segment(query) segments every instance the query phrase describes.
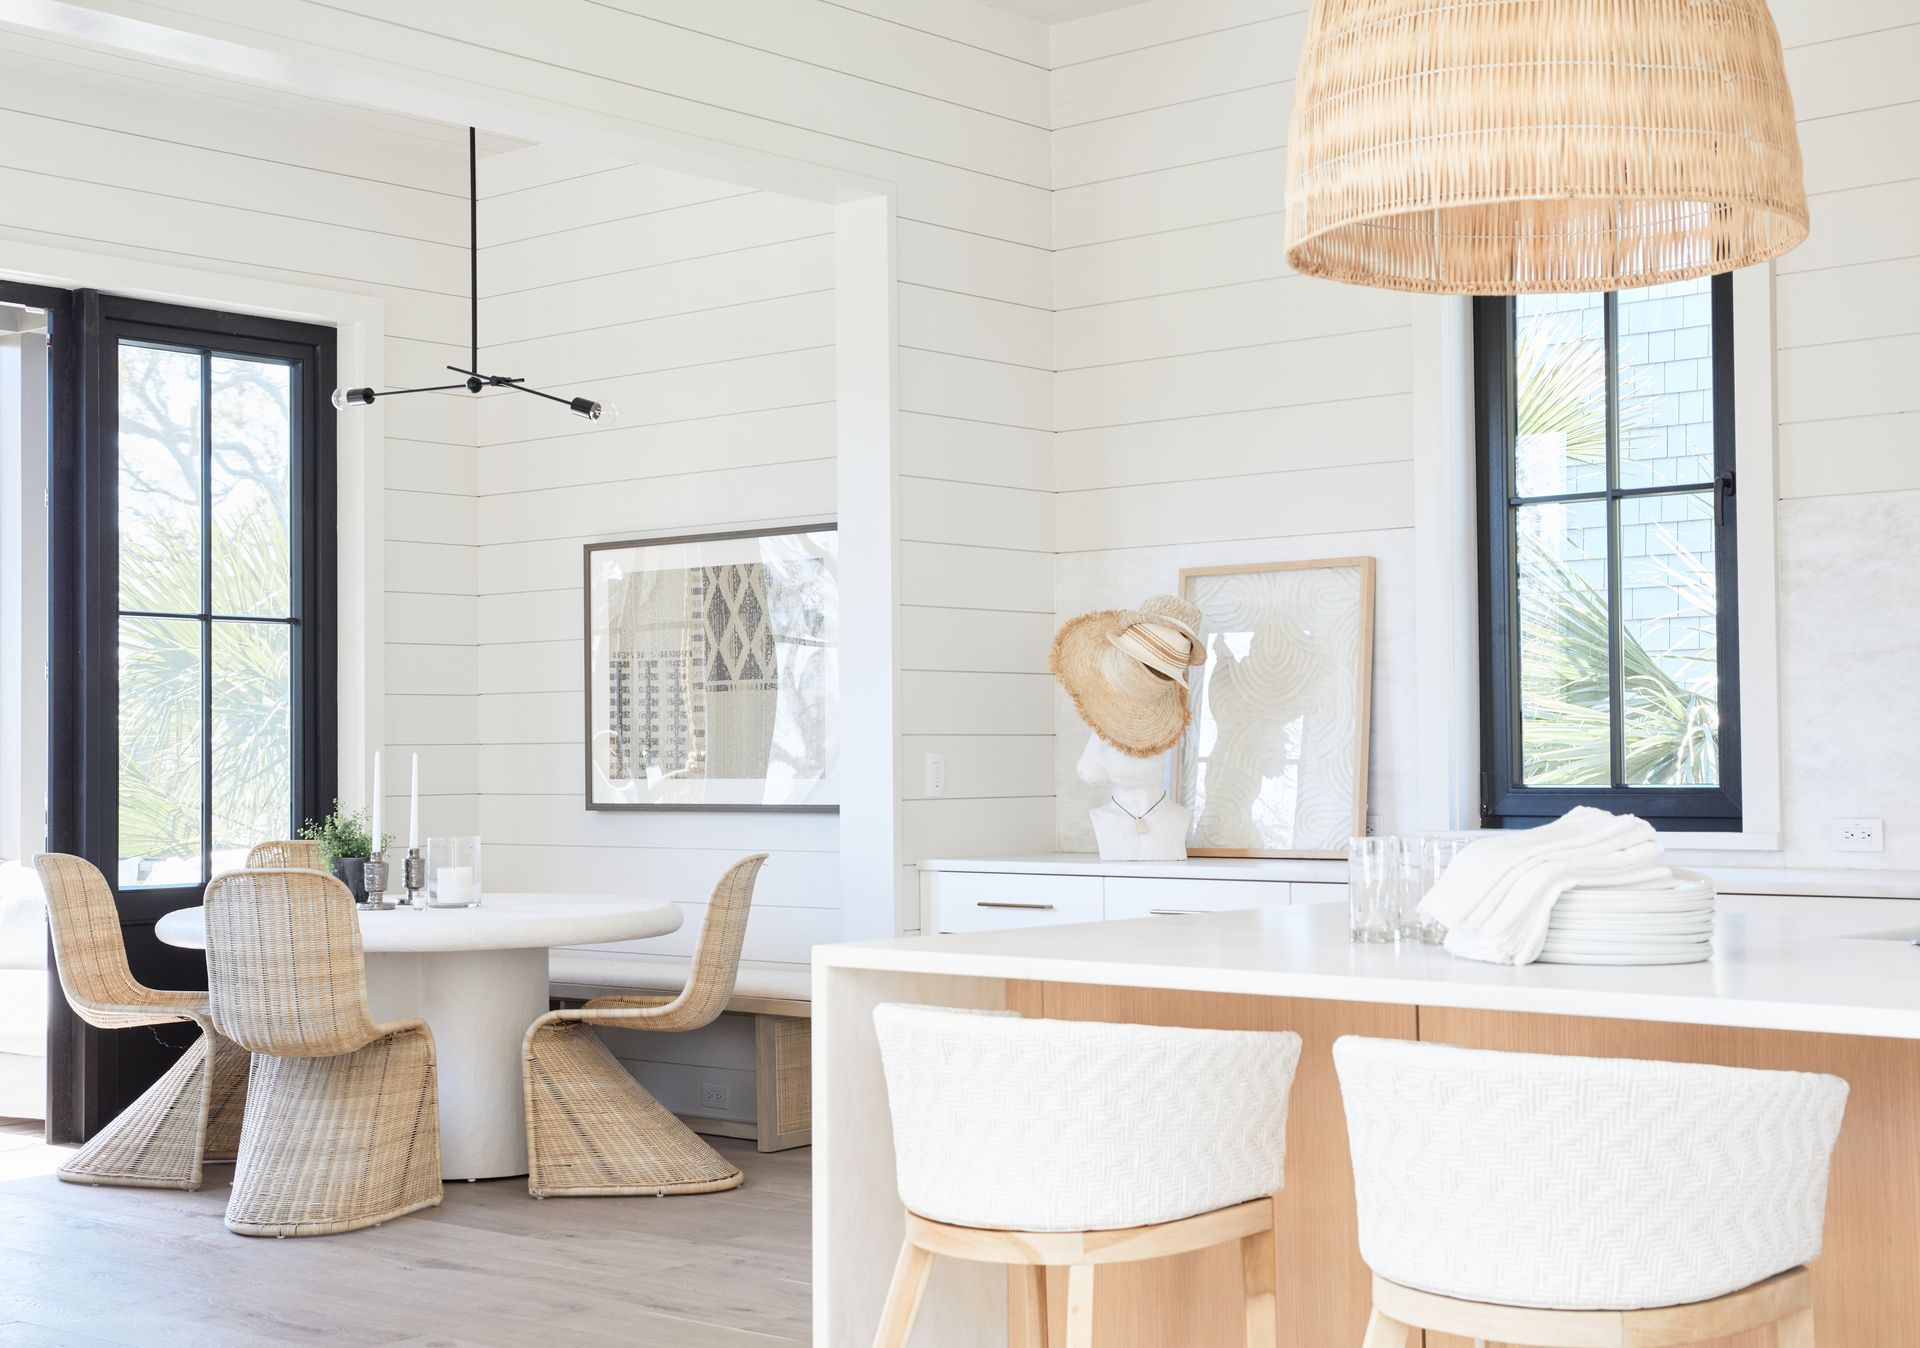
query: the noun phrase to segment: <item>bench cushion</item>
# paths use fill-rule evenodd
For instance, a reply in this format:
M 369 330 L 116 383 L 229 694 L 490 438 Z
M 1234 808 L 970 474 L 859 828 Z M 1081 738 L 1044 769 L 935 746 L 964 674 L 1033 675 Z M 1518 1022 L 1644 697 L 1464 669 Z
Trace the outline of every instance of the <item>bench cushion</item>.
M 556 995 L 585 997 L 626 992 L 677 994 L 684 986 L 691 966 L 687 959 L 679 958 L 558 950 L 550 956 L 550 986 Z M 735 987 L 736 996 L 805 1001 L 811 998 L 810 971 L 788 965 L 741 961 Z

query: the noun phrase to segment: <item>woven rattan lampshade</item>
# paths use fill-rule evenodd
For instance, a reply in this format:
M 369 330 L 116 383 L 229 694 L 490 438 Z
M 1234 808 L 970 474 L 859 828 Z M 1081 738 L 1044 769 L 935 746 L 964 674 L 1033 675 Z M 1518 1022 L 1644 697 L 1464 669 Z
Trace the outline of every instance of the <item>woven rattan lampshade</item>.
M 1613 290 L 1715 273 L 1777 257 L 1801 242 L 1809 228 L 1801 160 L 1779 39 L 1763 0 L 1315 0 L 1308 24 L 1292 116 L 1286 201 L 1286 258 L 1297 272 L 1358 284 L 1431 293 L 1490 294 Z

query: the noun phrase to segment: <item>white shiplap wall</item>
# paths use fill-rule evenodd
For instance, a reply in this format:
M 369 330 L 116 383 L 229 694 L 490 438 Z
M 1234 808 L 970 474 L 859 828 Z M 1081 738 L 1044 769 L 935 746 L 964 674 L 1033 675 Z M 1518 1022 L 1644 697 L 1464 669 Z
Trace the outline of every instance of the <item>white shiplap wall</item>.
M 1406 297 L 1294 276 L 1281 255 L 1285 138 L 1305 13 L 1294 0 L 1160 0 L 1052 28 L 1055 263 L 1057 618 L 1177 589 L 1181 566 L 1368 554 L 1380 558 L 1371 807 L 1390 821 L 1409 812 L 1411 724 L 1412 467 L 1410 305 Z M 1068 849 L 1090 848 L 1089 803 L 1072 772 L 1087 734 L 1064 696 L 1049 694 L 1056 727 L 1057 841 Z
M 185 82 L 162 68 L 111 60 L 13 32 L 0 45 L 0 274 L 6 274 L 8 238 L 177 266 L 378 295 L 386 306 L 385 372 L 394 385 L 436 383 L 464 346 L 464 138 L 452 129 L 368 114 L 200 77 Z M 415 748 L 423 755 L 423 826 L 433 832 L 467 832 L 477 827 L 473 410 L 460 398 L 424 396 L 385 404 L 386 574 L 385 716 L 389 749 L 400 761 Z M 405 819 L 398 793 L 388 801 L 388 820 Z M 404 790 L 404 772 L 387 779 Z
M 1411 463 L 1409 302 L 1391 295 L 1292 277 L 1280 255 L 1286 123 L 1306 6 L 1296 0 L 1158 0 L 1052 28 L 1058 386 L 1058 608 L 1061 615 L 1171 587 L 1180 565 L 1372 551 L 1382 558 L 1372 809 L 1389 827 L 1409 813 L 1411 783 Z M 1920 769 L 1886 719 L 1920 698 L 1920 644 L 1910 618 L 1920 604 L 1920 380 L 1920 88 L 1920 15 L 1909 0 L 1773 0 L 1796 99 L 1814 229 L 1807 243 L 1779 262 L 1775 284 L 1779 450 L 1780 643 L 1785 833 L 1781 857 L 1725 854 L 1728 864 L 1920 866 Z M 1090 846 L 1072 766 L 1085 735 L 1067 705 L 1056 699 L 1061 841 Z M 1886 819 L 1886 852 L 1832 854 L 1828 821 L 1851 814 Z

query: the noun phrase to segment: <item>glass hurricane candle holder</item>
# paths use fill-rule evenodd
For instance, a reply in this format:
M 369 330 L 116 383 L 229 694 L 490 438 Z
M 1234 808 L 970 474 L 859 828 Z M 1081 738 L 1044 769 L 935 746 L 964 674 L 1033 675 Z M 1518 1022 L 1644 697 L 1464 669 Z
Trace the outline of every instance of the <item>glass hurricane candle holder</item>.
M 481 840 L 477 837 L 435 837 L 428 840 L 427 859 L 427 906 L 434 908 L 464 908 L 480 905 L 482 898 Z

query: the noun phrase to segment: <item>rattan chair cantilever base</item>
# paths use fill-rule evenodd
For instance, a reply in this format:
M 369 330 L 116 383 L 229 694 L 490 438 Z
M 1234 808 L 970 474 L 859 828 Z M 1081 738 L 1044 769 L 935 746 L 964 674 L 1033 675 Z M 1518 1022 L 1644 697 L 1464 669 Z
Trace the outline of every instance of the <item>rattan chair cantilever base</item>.
M 249 1054 L 213 1029 L 207 1017 L 193 1016 L 203 1032 L 173 1067 L 75 1153 L 55 1174 L 67 1183 L 195 1190 L 202 1184 L 204 1162 L 232 1161 L 237 1153 L 246 1096 Z
M 641 1086 L 586 1023 L 563 1018 L 577 1013 L 556 1013 L 537 1022 L 527 1037 L 525 1083 L 529 1157 L 529 1192 L 536 1197 L 632 1196 L 707 1193 L 738 1187 L 744 1177 Z
M 423 1022 L 410 1021 L 380 1027 L 390 1032 L 352 1052 L 327 1057 L 255 1056 L 246 1124 L 226 1216 L 226 1228 L 240 1235 L 290 1237 L 333 1234 L 373 1226 L 442 1202 L 436 1084 L 432 1037 Z

